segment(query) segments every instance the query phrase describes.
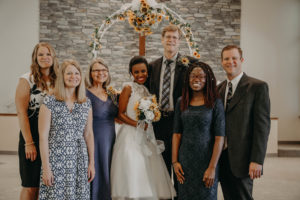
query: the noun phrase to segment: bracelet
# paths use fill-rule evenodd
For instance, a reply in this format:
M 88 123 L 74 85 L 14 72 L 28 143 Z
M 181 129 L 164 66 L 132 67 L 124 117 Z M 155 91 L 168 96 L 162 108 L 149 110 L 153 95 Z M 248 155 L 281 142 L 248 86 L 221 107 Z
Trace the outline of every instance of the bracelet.
M 29 143 L 24 144 L 25 148 L 27 146 L 33 145 L 35 143 L 33 142 Z
M 177 161 L 173 162 L 172 163 L 173 166 L 175 164 L 180 162 Z

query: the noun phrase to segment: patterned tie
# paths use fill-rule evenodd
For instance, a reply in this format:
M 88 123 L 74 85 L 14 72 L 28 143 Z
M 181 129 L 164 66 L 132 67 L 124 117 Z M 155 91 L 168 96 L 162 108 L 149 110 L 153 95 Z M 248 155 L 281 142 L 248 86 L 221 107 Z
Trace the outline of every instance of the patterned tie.
M 166 67 L 164 72 L 163 81 L 162 93 L 161 104 L 161 110 L 165 110 L 164 111 L 168 110 L 170 105 L 169 104 L 170 87 L 171 83 L 171 69 L 170 65 L 173 61 L 169 59 L 168 59 L 164 62 L 166 63 Z
M 226 111 L 228 107 L 232 98 L 232 83 L 230 82 L 228 82 L 228 91 L 226 101 Z

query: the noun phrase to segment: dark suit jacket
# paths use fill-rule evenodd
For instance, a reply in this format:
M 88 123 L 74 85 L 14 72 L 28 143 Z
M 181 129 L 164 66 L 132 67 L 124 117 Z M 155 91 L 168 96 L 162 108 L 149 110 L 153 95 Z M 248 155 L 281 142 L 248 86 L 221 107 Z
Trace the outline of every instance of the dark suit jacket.
M 255 162 L 262 165 L 265 157 L 269 132 L 270 130 L 270 104 L 268 86 L 265 82 L 249 77 L 244 73 L 239 82 L 233 97 L 225 113 L 226 123 L 226 133 L 228 145 L 228 156 L 231 170 L 235 176 L 240 178 L 248 176 L 250 162 Z M 225 93 L 227 81 L 225 79 L 218 87 L 219 92 L 224 102 Z
M 173 102 L 174 108 L 178 98 L 182 95 L 182 89 L 184 80 L 184 76 L 186 71 L 188 67 L 184 65 L 179 61 L 181 56 L 178 52 L 178 55 L 176 61 L 175 73 L 174 77 L 173 92 Z M 159 99 L 159 95 L 160 77 L 162 65 L 163 57 L 160 58 L 150 63 L 150 68 L 151 74 L 149 84 L 149 89 L 150 93 L 155 94 L 157 98 L 158 101 Z M 195 58 L 189 57 L 188 57 L 191 63 L 197 61 Z

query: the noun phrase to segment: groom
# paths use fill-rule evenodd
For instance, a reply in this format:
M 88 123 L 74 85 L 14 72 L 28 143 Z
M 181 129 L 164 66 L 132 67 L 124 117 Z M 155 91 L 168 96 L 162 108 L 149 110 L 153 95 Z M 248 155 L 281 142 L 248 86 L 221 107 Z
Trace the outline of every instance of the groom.
M 165 150 L 162 154 L 163 157 L 170 174 L 171 166 L 171 151 L 172 147 L 171 142 L 172 140 L 173 128 L 174 108 L 177 100 L 182 94 L 182 87 L 184 79 L 184 75 L 186 71 L 187 67 L 180 60 L 180 55 L 178 52 L 180 41 L 181 31 L 177 26 L 173 25 L 169 25 L 163 28 L 161 42 L 164 48 L 164 55 L 156 60 L 150 63 L 150 70 L 151 72 L 149 89 L 151 93 L 156 95 L 158 102 L 160 106 L 161 114 L 161 120 L 153 124 L 154 128 L 155 136 L 157 140 L 162 140 L 165 145 Z M 189 57 L 190 62 L 194 62 L 196 59 Z

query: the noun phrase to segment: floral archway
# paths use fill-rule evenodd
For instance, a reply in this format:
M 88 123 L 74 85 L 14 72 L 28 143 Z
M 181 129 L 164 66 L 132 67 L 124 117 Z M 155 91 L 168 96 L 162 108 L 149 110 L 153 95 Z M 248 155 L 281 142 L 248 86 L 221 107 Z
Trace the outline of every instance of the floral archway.
M 138 33 L 143 36 L 146 36 L 152 34 L 152 30 L 155 29 L 162 20 L 167 20 L 171 24 L 177 25 L 180 29 L 186 41 L 189 48 L 190 55 L 200 59 L 200 53 L 199 47 L 196 43 L 191 29 L 191 25 L 185 21 L 182 17 L 162 3 L 158 3 L 154 0 L 133 0 L 132 2 L 124 5 L 117 11 L 112 14 L 106 18 L 100 26 L 95 28 L 92 37 L 92 41 L 90 44 L 91 51 L 95 59 L 98 54 L 101 47 L 101 41 L 103 37 L 108 31 L 113 24 L 119 21 L 127 21 L 133 27 L 134 31 Z

